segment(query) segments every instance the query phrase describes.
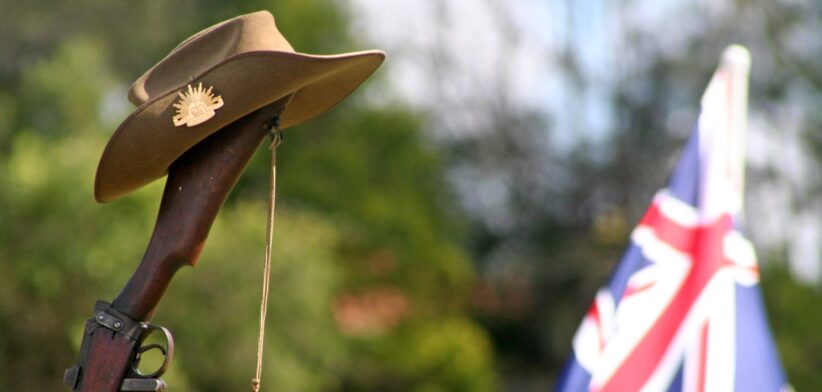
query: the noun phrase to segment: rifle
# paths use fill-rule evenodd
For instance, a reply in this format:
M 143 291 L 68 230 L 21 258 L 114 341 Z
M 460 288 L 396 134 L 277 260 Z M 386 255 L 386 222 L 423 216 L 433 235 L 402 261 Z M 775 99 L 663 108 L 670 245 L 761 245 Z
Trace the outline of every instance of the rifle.
M 124 288 L 112 303 L 98 301 L 94 308 L 94 316 L 86 322 L 78 363 L 66 370 L 64 381 L 72 390 L 83 392 L 166 391 L 166 384 L 159 378 L 169 365 L 173 355 L 174 345 L 171 333 L 165 328 L 148 323 L 177 270 L 185 265 L 195 266 L 217 213 L 253 155 L 270 130 L 277 127 L 280 115 L 291 98 L 287 96 L 236 121 L 208 137 L 187 151 L 170 166 L 154 230 L 142 260 Z M 158 350 L 165 356 L 162 366 L 152 373 L 144 374 L 137 370 L 141 355 L 150 350 Z M 166 346 L 155 344 L 144 345 L 145 339 L 153 332 L 165 334 Z

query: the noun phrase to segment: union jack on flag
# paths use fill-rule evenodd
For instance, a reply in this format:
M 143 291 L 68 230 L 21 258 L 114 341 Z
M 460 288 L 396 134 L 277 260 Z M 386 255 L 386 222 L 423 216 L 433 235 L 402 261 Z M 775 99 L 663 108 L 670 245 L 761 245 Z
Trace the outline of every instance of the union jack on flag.
M 747 50 L 740 46 L 730 46 L 724 53 L 723 60 L 704 93 L 698 122 L 666 187 L 656 194 L 651 205 L 632 233 L 630 245 L 606 285 L 600 289 L 573 340 L 573 351 L 555 388 L 561 391 L 789 391 L 788 386 L 768 324 L 759 286 L 759 272 L 754 250 L 741 231 L 744 167 L 744 134 L 746 126 L 747 76 L 751 61 Z

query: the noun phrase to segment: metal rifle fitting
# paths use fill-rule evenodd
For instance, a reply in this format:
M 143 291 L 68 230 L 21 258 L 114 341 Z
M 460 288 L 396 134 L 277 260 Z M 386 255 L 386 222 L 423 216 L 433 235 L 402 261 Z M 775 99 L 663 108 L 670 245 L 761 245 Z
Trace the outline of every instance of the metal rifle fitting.
M 174 351 L 174 343 L 173 338 L 169 330 L 163 327 L 135 320 L 127 315 L 114 309 L 111 304 L 105 301 L 97 301 L 94 308 L 94 316 L 86 322 L 84 339 L 80 352 L 80 359 L 78 363 L 66 370 L 64 377 L 64 383 L 74 390 L 78 387 L 83 375 L 83 368 L 88 360 L 90 340 L 90 336 L 99 328 L 105 328 L 135 343 L 130 366 L 120 388 L 121 391 L 142 392 L 150 391 L 157 392 L 166 391 L 166 383 L 159 378 L 169 367 Z M 156 371 L 146 374 L 142 373 L 138 368 L 142 354 L 151 350 L 158 350 L 165 357 L 162 364 Z M 166 346 L 155 344 L 142 345 L 153 331 L 160 331 L 166 340 Z

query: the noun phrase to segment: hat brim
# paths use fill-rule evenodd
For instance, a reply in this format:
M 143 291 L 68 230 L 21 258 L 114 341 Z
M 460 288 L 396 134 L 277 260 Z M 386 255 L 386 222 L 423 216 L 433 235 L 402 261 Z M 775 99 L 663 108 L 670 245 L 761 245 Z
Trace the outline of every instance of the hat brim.
M 380 51 L 367 51 L 328 56 L 272 51 L 247 52 L 228 58 L 192 79 L 192 84 L 202 83 L 204 87 L 213 87 L 214 93 L 222 97 L 224 104 L 211 119 L 194 127 L 174 126 L 172 119 L 176 112 L 173 104 L 187 84 L 181 85 L 151 99 L 141 105 L 123 121 L 109 141 L 99 162 L 94 187 L 94 197 L 99 203 L 111 201 L 166 175 L 169 166 L 187 150 L 216 131 L 252 112 L 268 105 L 291 93 L 295 94 L 281 117 L 281 128 L 284 129 L 301 123 L 324 112 L 340 102 L 370 76 L 384 60 L 385 54 Z

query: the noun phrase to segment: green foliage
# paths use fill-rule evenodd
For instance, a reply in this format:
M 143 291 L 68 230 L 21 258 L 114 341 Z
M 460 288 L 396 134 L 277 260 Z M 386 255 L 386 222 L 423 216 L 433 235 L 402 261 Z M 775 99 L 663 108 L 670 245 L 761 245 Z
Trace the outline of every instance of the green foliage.
M 181 360 L 187 374 L 198 379 L 197 384 L 202 391 L 241 390 L 247 388 L 255 366 L 262 265 L 265 233 L 264 221 L 267 207 L 261 203 L 243 203 L 224 209 L 212 230 L 201 261 L 196 270 L 183 270 L 175 280 L 157 317 L 166 321 L 179 337 Z M 332 389 L 335 384 L 334 365 L 344 360 L 343 337 L 337 330 L 331 314 L 331 302 L 334 291 L 341 283 L 341 270 L 334 262 L 334 250 L 338 233 L 323 217 L 315 214 L 282 211 L 277 216 L 271 280 L 272 296 L 269 305 L 264 384 L 272 390 L 311 390 Z
M 280 202 L 276 225 L 263 383 L 265 390 L 377 390 L 386 385 L 398 390 L 492 390 L 496 383 L 489 339 L 467 315 L 467 295 L 473 279 L 472 266 L 458 242 L 451 199 L 442 183 L 442 167 L 435 150 L 425 144 L 416 115 L 403 108 L 370 109 L 353 99 L 331 114 L 291 132 L 280 150 Z M 351 49 L 344 19 L 333 2 L 320 0 L 275 2 L 159 2 L 110 6 L 131 16 L 118 25 L 99 12 L 104 2 L 89 2 L 88 9 L 63 36 L 46 29 L 39 40 L 43 45 L 35 57 L 16 41 L 3 44 L 35 60 L 27 64 L 9 63 L 0 79 L 0 240 L 0 351 L 0 390 L 61 390 L 62 371 L 76 361 L 83 325 L 96 299 L 112 299 L 130 276 L 147 245 L 162 190 L 162 181 L 112 203 L 98 206 L 90 195 L 96 163 L 108 136 L 127 112 L 124 85 L 186 36 L 216 20 L 262 8 L 272 8 L 279 26 L 299 50 L 323 52 Z M 177 341 L 175 360 L 167 377 L 174 391 L 218 391 L 247 389 L 255 364 L 268 180 L 268 156 L 261 152 L 218 217 L 197 268 L 180 270 L 152 321 L 170 327 Z M 53 12 L 40 11 L 42 21 L 62 21 L 66 7 L 55 1 Z M 22 13 L 12 24 L 33 20 L 32 14 Z M 170 18 L 175 9 L 189 18 Z
M 785 267 L 773 262 L 763 273 L 762 285 L 767 294 L 764 298 L 766 303 L 772 328 L 774 332 L 788 379 L 797 391 L 810 391 L 822 389 L 822 381 L 818 376 L 818 370 L 822 365 L 822 337 L 817 331 L 822 322 L 822 309 L 818 306 L 822 299 L 822 293 L 819 288 L 797 282 Z
M 107 54 L 96 39 L 84 37 L 78 37 L 67 42 L 59 48 L 52 58 L 40 60 L 23 73 L 18 100 L 20 108 L 28 109 L 19 111 L 18 126 L 29 127 L 50 136 L 75 134 L 97 124 L 100 116 L 102 97 L 100 93 L 111 87 L 114 83 L 105 58 Z
M 488 391 L 498 388 L 497 370 L 548 384 L 569 351 L 570 339 L 593 294 L 621 253 L 628 229 L 666 173 L 658 169 L 675 142 L 661 133 L 669 111 L 680 102 L 695 103 L 715 60 L 692 49 L 672 60 L 659 53 L 639 53 L 639 58 L 655 58 L 647 70 L 632 73 L 614 87 L 619 122 L 613 145 L 603 151 L 585 148 L 547 160 L 535 142 L 549 125 L 506 105 L 502 115 L 489 103 L 495 137 L 443 147 L 432 144 L 420 114 L 404 106 L 368 106 L 364 89 L 381 88 L 379 71 L 367 85 L 329 113 L 289 131 L 279 153 L 279 194 L 263 383 L 264 390 Z M 131 109 L 125 98 L 127 85 L 181 41 L 204 26 L 246 12 L 268 9 L 297 51 L 324 53 L 362 49 L 347 33 L 348 14 L 333 0 L 289 0 L 108 2 L 103 0 L 15 2 L 0 0 L 0 174 L 0 375 L 0 390 L 42 391 L 63 390 L 60 380 L 64 369 L 76 361 L 83 325 L 96 299 L 113 299 L 139 262 L 152 229 L 162 190 L 162 180 L 114 203 L 97 205 L 91 195 L 95 165 L 108 137 Z M 254 369 L 270 157 L 266 151 L 257 155 L 216 220 L 197 268 L 179 271 L 153 321 L 174 331 L 178 349 L 167 379 L 174 391 L 246 390 Z M 822 319 L 815 305 L 821 298 L 818 288 L 797 284 L 786 271 L 776 268 L 763 272 L 765 298 L 787 372 L 798 390 L 822 390 L 816 371 L 822 342 L 814 331 Z M 513 225 L 505 233 L 481 222 L 494 211 L 479 211 L 468 228 L 444 176 L 445 166 L 462 154 L 478 154 L 470 164 L 515 173 L 502 184 L 511 188 Z M 753 95 L 781 100 L 795 70 L 780 66 Z M 475 264 L 482 264 L 498 281 L 488 281 L 488 298 L 474 296 Z M 470 317 L 469 302 L 482 316 L 485 328 Z M 529 380 L 501 380 L 509 385 L 535 385 Z M 808 141 L 819 153 L 820 139 L 809 133 Z M 794 23 L 770 21 L 789 33 Z M 534 181 L 548 182 L 548 191 L 534 186 Z M 562 176 L 544 168 L 561 166 Z
M 352 258 L 361 259 L 376 248 L 390 252 L 397 265 L 392 274 L 393 280 L 412 290 L 420 286 L 433 301 L 442 301 L 443 292 L 465 290 L 464 284 L 471 281 L 471 265 L 455 245 L 455 226 L 449 221 L 455 217 L 447 208 L 448 197 L 441 174 L 441 165 L 434 150 L 421 148 L 420 121 L 411 113 L 399 109 L 360 112 L 343 118 L 330 117 L 317 120 L 316 130 L 306 129 L 288 139 L 288 147 L 298 153 L 283 153 L 282 160 L 284 198 L 312 208 L 335 213 L 340 219 L 355 223 L 348 232 L 346 248 Z M 312 174 L 308 177 L 287 174 L 298 170 Z M 355 269 L 357 275 L 362 276 L 368 272 Z

